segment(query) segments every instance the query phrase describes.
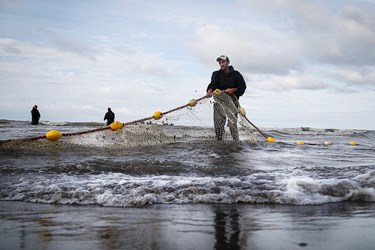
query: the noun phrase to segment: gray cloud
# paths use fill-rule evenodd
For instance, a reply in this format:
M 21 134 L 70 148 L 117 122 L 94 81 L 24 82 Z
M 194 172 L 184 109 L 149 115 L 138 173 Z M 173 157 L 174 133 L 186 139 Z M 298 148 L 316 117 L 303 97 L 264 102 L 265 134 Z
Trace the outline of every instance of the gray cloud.
M 230 30 L 214 25 L 206 25 L 199 28 L 197 32 L 197 36 L 190 41 L 191 47 L 202 61 L 206 60 L 206 58 L 210 58 L 211 60 L 221 54 L 227 54 L 230 58 L 234 59 L 235 64 L 250 73 L 258 74 L 287 74 L 290 70 L 299 68 L 301 64 L 297 56 L 296 58 L 293 53 L 290 53 L 290 49 L 286 49 L 277 46 L 271 42 L 276 38 L 267 33 L 262 33 L 250 28 L 245 32 Z M 279 37 L 279 43 L 281 44 L 286 41 Z
M 371 88 L 375 87 L 375 72 L 374 67 L 365 67 L 355 68 L 349 67 L 351 68 L 339 68 L 333 69 L 330 73 L 330 75 L 337 79 L 346 83 L 350 86 L 367 86 Z
M 264 75 L 269 81 L 263 81 L 259 87 L 264 87 L 270 90 L 308 89 L 312 90 L 325 89 L 331 89 L 342 92 L 348 91 L 348 88 L 370 86 L 374 84 L 373 80 L 375 60 L 375 25 L 374 6 L 354 6 L 349 2 L 345 2 L 339 5 L 329 6 L 317 1 L 296 1 L 278 0 L 257 1 L 241 1 L 244 13 L 250 15 L 252 21 L 233 27 L 230 18 L 222 17 L 217 24 L 207 24 L 197 27 L 196 36 L 190 40 L 189 45 L 202 61 L 213 58 L 222 53 L 227 54 L 232 60 L 233 65 L 251 77 L 251 75 Z
M 85 57 L 91 60 L 92 61 L 96 61 L 96 57 L 94 55 L 94 50 L 89 47 L 81 42 L 73 39 L 71 38 L 64 37 L 51 30 L 43 28 L 40 28 L 39 31 L 47 35 L 51 41 L 59 50 L 68 52 L 81 56 Z
M 9 39 L 0 39 L 0 46 L 1 50 L 7 53 L 12 54 L 19 55 L 23 52 L 20 51 L 22 50 L 17 47 L 9 43 L 13 42 L 11 41 L 8 42 Z

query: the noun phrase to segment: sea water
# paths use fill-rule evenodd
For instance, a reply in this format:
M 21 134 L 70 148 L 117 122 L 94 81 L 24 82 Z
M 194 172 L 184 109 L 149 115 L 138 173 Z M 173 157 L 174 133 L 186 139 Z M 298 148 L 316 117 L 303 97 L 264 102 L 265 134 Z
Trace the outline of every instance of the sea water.
M 208 205 L 215 210 L 221 206 L 231 206 L 224 209 L 223 216 L 231 216 L 228 211 L 253 208 L 258 210 L 259 206 L 281 206 L 290 210 L 290 206 L 300 207 L 302 211 L 313 204 L 319 212 L 322 207 L 340 204 L 366 204 L 373 207 L 375 200 L 375 131 L 349 129 L 279 128 L 262 130 L 276 139 L 276 143 L 267 143 L 260 134 L 258 143 L 243 140 L 239 142 L 228 141 L 218 142 L 213 141 L 214 133 L 206 128 L 186 127 L 186 128 L 170 126 L 164 129 L 175 140 L 158 140 L 144 146 L 135 144 L 130 147 L 126 146 L 126 133 L 107 130 L 81 136 L 64 138 L 54 142 L 44 139 L 19 143 L 2 143 L 0 147 L 0 201 L 8 208 L 2 211 L 9 217 L 13 206 L 24 209 L 24 205 L 12 205 L 3 202 L 18 202 L 38 204 L 42 207 L 47 204 L 75 206 L 68 208 L 74 210 L 78 206 L 85 212 L 94 206 L 101 209 L 121 209 L 124 213 L 141 210 L 150 213 L 161 207 L 166 211 L 170 208 L 194 211 Z M 0 124 L 0 140 L 17 139 L 43 135 L 51 129 L 56 129 L 64 133 L 69 133 L 90 130 L 103 125 L 94 123 L 43 123 L 38 126 L 31 126 L 27 122 L 2 120 Z M 211 249 L 220 238 L 201 244 L 197 242 L 193 249 L 198 249 L 208 244 Z M 303 240 L 291 244 L 297 248 L 305 246 Z M 208 217 L 220 216 L 220 212 L 212 214 L 206 211 Z M 172 212 L 166 220 L 176 222 Z M 267 218 L 258 227 L 267 228 Z M 373 220 L 367 222 L 366 227 L 375 225 Z M 205 237 L 197 231 L 197 240 Z M 297 145 L 296 141 L 303 141 L 305 145 Z M 350 141 L 355 141 L 357 145 L 349 145 Z M 243 243 L 249 250 L 251 245 Z M 263 212 L 270 208 L 261 207 Z M 202 223 L 207 223 L 203 215 Z M 327 140 L 333 143 L 326 145 Z M 246 217 L 246 212 L 240 216 Z
M 43 139 L 31 142 L 24 142 L 9 146 L 3 145 L 0 152 L 0 199 L 6 200 L 61 204 L 92 205 L 123 207 L 142 206 L 150 204 L 242 203 L 259 204 L 289 204 L 296 205 L 323 204 L 332 202 L 355 201 L 375 202 L 375 131 L 361 130 L 311 129 L 304 128 L 274 129 L 264 131 L 277 139 L 276 143 L 259 142 L 255 143 L 229 141 L 220 143 L 212 141 L 205 142 L 199 139 L 198 128 L 179 128 L 178 130 L 191 130 L 196 137 L 174 142 L 165 143 L 157 141 L 152 145 L 128 148 L 112 130 L 96 132 L 91 135 L 73 137 L 54 142 Z M 6 139 L 41 135 L 53 128 L 57 128 L 62 132 L 75 132 L 89 130 L 98 125 L 90 123 L 64 123 L 35 126 L 15 121 L 2 121 L 1 126 L 1 139 Z M 350 146 L 349 141 L 355 141 L 358 145 Z M 296 141 L 304 141 L 305 145 L 297 145 Z M 324 141 L 331 141 L 333 145 L 325 145 Z

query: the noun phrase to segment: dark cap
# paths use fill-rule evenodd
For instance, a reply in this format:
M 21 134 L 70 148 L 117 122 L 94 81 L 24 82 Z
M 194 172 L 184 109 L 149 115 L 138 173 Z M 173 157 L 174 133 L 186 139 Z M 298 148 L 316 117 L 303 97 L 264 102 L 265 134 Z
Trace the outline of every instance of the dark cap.
M 217 62 L 222 61 L 226 61 L 230 62 L 229 58 L 227 56 L 223 55 L 219 56 L 216 60 Z

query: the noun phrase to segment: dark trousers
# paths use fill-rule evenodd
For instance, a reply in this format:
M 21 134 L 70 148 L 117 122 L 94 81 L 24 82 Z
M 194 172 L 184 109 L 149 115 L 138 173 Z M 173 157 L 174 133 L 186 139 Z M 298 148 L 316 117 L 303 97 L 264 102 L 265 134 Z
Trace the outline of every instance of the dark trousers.
M 227 94 L 223 92 L 218 96 L 214 96 L 215 102 L 213 106 L 214 112 L 214 124 L 215 132 L 217 140 L 221 141 L 225 132 L 225 125 L 228 120 L 228 126 L 230 130 L 233 140 L 239 140 L 239 136 L 238 132 L 237 123 L 238 110 L 237 109 L 239 105 L 238 100 L 233 98 Z

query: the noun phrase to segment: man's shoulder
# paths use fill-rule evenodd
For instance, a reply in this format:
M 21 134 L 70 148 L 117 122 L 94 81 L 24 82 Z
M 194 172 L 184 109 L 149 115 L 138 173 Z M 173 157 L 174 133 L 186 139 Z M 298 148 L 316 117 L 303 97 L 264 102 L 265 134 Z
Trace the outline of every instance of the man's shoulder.
M 218 80 L 220 76 L 220 70 L 215 70 L 217 71 L 213 71 L 212 74 L 212 78 L 216 80 L 214 81 L 218 81 Z
M 235 77 L 243 77 L 241 73 L 239 71 L 235 70 L 234 71 L 233 73 Z

